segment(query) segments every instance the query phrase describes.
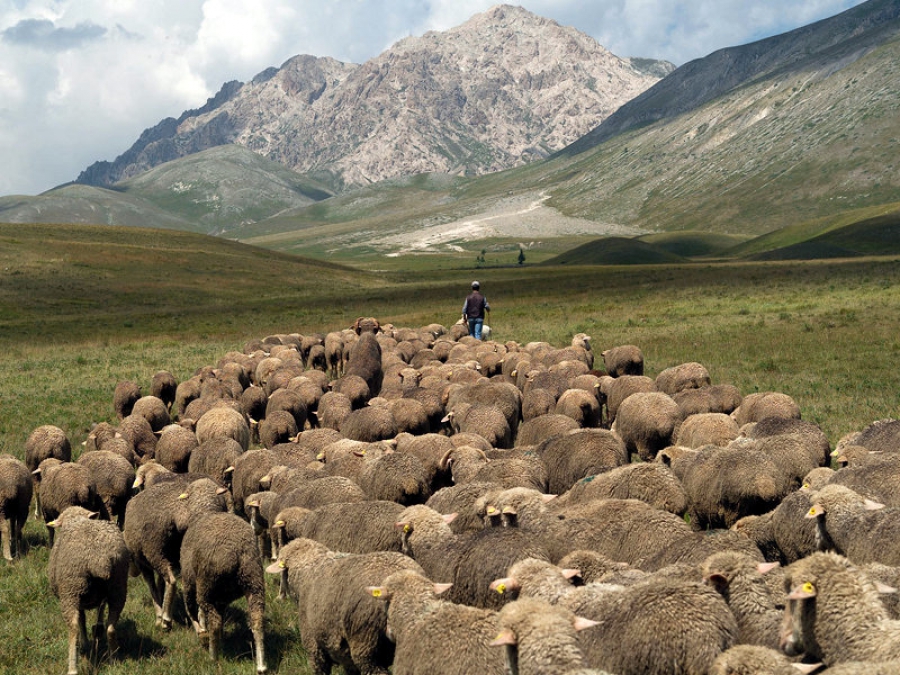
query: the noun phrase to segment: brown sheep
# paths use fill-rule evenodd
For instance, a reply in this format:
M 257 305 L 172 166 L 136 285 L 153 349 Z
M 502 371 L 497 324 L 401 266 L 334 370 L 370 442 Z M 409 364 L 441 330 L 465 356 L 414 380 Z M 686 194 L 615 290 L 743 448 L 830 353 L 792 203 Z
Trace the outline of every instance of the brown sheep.
M 71 462 L 72 452 L 71 444 L 64 431 L 55 425 L 42 425 L 32 431 L 25 443 L 25 463 L 29 471 L 34 474 L 43 460 L 50 458 L 54 458 L 64 462 Z M 36 474 L 34 478 L 35 510 L 35 516 L 40 516 L 40 491 L 39 478 Z
M 57 541 L 50 555 L 47 570 L 51 591 L 59 599 L 62 613 L 68 629 L 68 675 L 77 675 L 78 648 L 79 640 L 86 644 L 85 610 L 97 609 L 97 625 L 93 628 L 96 640 L 104 628 L 103 621 L 104 605 L 108 611 L 105 622 L 108 651 L 112 655 L 117 651 L 116 624 L 126 602 L 130 555 L 121 533 L 115 525 L 93 519 L 96 514 L 79 507 L 69 507 L 47 525 L 58 532 Z
M 225 607 L 238 598 L 246 597 L 250 627 L 254 640 L 257 673 L 266 673 L 264 639 L 265 582 L 252 528 L 238 516 L 228 513 L 199 513 L 192 516 L 186 529 L 180 551 L 180 565 L 187 612 L 201 638 L 208 637 L 210 657 L 214 660 L 218 658 L 223 629 L 222 614 Z
M 32 477 L 25 463 L 10 455 L 2 454 L 0 458 L 0 539 L 2 539 L 3 557 L 11 561 L 14 556 L 22 556 L 22 529 L 27 519 L 33 491 Z

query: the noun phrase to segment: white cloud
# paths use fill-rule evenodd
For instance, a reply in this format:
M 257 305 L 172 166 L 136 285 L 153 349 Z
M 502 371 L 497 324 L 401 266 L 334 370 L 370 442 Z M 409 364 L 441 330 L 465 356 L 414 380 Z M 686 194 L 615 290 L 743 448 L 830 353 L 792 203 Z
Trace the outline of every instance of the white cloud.
M 311 54 L 360 63 L 376 55 L 402 37 L 453 27 L 496 4 L 495 0 L 301 0 L 120 0 L 0 0 L 0 181 L 0 194 L 35 193 L 71 179 L 95 160 L 112 159 L 128 148 L 144 129 L 163 119 L 203 105 L 228 79 L 247 80 L 270 66 L 278 66 L 296 54 Z M 586 3 L 581 0 L 520 0 L 527 9 L 588 33 L 616 54 L 668 59 L 679 64 L 723 47 L 740 44 L 836 14 L 861 0 L 755 0 L 608 0 Z

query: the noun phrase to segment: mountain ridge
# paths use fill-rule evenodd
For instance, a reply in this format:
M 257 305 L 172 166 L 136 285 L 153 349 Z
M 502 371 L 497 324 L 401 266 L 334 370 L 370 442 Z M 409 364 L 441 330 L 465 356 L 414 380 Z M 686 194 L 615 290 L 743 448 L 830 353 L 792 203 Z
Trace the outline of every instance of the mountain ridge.
M 346 64 L 327 57 L 294 56 L 278 68 L 268 68 L 248 83 L 229 82 L 201 108 L 162 121 L 144 132 L 135 144 L 112 162 L 96 162 L 81 173 L 75 182 L 109 186 L 165 162 L 217 145 L 236 143 L 339 189 L 347 185 L 363 185 L 402 175 L 432 171 L 474 175 L 503 169 L 549 155 L 571 143 L 630 98 L 650 86 L 675 66 L 650 59 L 623 59 L 612 54 L 586 34 L 514 6 L 498 5 L 451 29 L 403 39 L 363 65 Z

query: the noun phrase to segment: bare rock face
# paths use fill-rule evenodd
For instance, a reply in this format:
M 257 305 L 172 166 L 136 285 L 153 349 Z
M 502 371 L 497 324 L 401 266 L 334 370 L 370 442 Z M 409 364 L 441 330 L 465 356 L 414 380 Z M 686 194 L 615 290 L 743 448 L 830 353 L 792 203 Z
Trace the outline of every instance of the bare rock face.
M 665 62 L 618 58 L 585 34 L 517 7 L 498 6 L 451 30 L 403 39 L 379 56 L 359 66 L 311 56 L 296 56 L 277 69 L 269 68 L 247 84 L 230 83 L 207 105 L 145 131 L 136 144 L 114 162 L 99 162 L 83 172 L 78 181 L 105 186 L 140 173 L 157 164 L 222 144 L 237 143 L 299 172 L 330 179 L 333 185 L 357 186 L 399 176 L 427 172 L 478 174 L 516 166 L 558 151 L 591 130 L 623 104 L 657 82 L 675 67 Z

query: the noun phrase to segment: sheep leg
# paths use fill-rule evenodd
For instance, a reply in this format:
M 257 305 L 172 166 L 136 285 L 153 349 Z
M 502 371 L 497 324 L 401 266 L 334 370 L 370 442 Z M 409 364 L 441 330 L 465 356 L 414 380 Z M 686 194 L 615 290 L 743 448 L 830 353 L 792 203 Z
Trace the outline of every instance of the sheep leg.
M 111 598 L 109 603 L 106 621 L 106 626 L 107 648 L 110 658 L 116 658 L 119 648 L 116 631 L 116 625 L 121 614 L 124 608 L 126 598 L 123 594 L 121 598 L 117 597 L 114 602 Z
M 161 625 L 162 609 L 162 596 L 160 590 L 160 586 L 161 578 L 157 578 L 156 574 L 151 568 L 144 564 L 140 564 L 139 569 L 140 573 L 148 587 L 154 607 L 156 618 L 156 625 Z
M 209 651 L 211 659 L 214 661 L 218 660 L 223 629 L 222 622 L 222 618 L 217 609 L 212 605 L 208 603 L 202 603 L 200 611 L 205 614 L 208 626 L 209 642 Z
M 162 628 L 167 631 L 171 629 L 172 625 L 172 620 L 171 611 L 174 598 L 174 594 L 176 586 L 176 580 L 173 573 L 169 570 L 165 583 L 165 588 L 163 597 L 161 623 Z
M 3 552 L 3 556 L 7 561 L 12 561 L 13 557 L 11 541 L 13 534 L 13 527 L 12 520 L 5 518 L 0 523 L 0 539 L 2 539 Z
M 253 635 L 256 654 L 256 665 L 258 674 L 265 673 L 267 669 L 265 661 L 264 636 L 264 597 L 260 597 L 255 595 L 248 595 L 247 599 L 250 618 L 250 628 Z
M 79 638 L 80 634 L 84 632 L 84 616 L 83 612 L 77 610 L 71 613 L 68 622 L 68 668 L 67 675 L 78 675 Z
M 93 654 L 98 654 L 99 652 L 101 638 L 104 630 L 104 619 L 106 606 L 106 602 L 101 602 L 97 609 L 96 620 L 92 630 L 92 645 L 91 649 Z

